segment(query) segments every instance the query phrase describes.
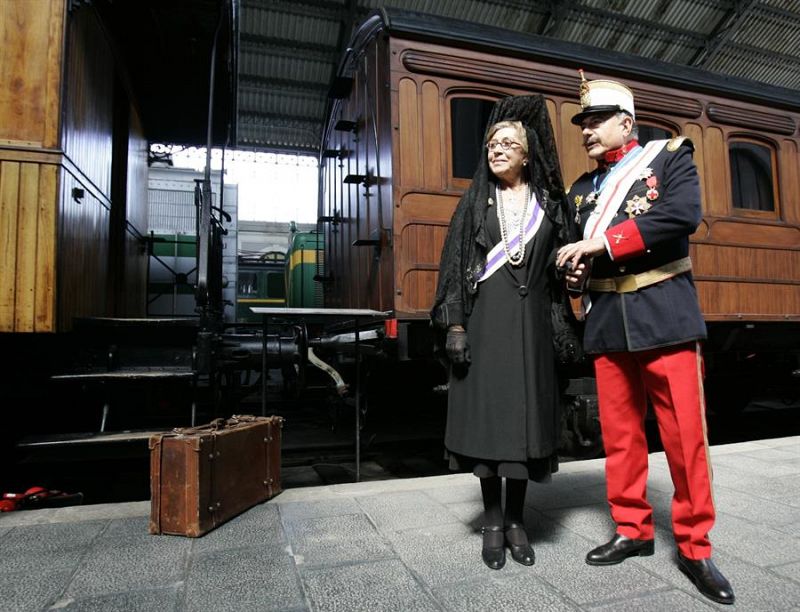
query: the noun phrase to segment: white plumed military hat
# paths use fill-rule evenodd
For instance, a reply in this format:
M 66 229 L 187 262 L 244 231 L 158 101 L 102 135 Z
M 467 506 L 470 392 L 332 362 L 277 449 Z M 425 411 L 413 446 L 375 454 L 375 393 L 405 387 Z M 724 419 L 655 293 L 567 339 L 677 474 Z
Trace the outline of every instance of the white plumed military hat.
M 634 100 L 632 91 L 624 85 L 618 82 L 610 80 L 598 80 L 586 81 L 582 70 L 580 70 L 581 77 L 580 92 L 580 102 L 582 110 L 572 118 L 571 122 L 576 125 L 580 124 L 584 117 L 594 113 L 602 113 L 623 111 L 635 118 Z

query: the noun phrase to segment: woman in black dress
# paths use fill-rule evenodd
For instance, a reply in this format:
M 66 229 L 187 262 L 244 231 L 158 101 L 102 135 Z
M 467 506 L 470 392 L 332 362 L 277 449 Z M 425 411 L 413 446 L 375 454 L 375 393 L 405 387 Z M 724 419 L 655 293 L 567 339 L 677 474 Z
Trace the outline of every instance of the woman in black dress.
M 506 544 L 514 560 L 525 565 L 534 564 L 534 554 L 523 525 L 523 509 L 528 480 L 545 482 L 556 469 L 560 419 L 558 379 L 551 320 L 552 302 L 564 299 L 554 266 L 555 249 L 568 242 L 572 232 L 553 138 L 544 100 L 541 96 L 503 98 L 493 108 L 485 138 L 486 150 L 472 183 L 454 213 L 442 254 L 436 300 L 431 314 L 434 325 L 446 331 L 446 352 L 451 364 L 445 443 L 452 469 L 472 471 L 480 479 L 484 508 L 482 560 L 491 568 L 500 569 L 504 564 Z M 506 479 L 505 505 L 501 501 L 502 479 Z

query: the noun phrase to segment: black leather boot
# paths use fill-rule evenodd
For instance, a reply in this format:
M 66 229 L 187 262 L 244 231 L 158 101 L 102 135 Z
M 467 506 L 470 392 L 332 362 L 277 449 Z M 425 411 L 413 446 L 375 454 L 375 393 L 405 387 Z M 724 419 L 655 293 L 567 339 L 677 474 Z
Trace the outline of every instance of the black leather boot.
M 600 566 L 617 564 L 631 556 L 649 556 L 654 554 L 654 540 L 642 540 L 629 538 L 620 534 L 616 534 L 609 542 L 592 550 L 587 554 L 586 564 Z
M 484 562 L 489 568 L 497 570 L 501 569 L 505 564 L 506 558 L 504 544 L 503 526 L 486 526 L 481 529 L 483 535 L 482 558 Z
M 678 553 L 678 561 L 679 569 L 691 579 L 700 593 L 706 597 L 718 603 L 725 604 L 733 604 L 735 600 L 733 590 L 729 582 L 722 574 L 710 558 L 697 560 L 689 559 Z

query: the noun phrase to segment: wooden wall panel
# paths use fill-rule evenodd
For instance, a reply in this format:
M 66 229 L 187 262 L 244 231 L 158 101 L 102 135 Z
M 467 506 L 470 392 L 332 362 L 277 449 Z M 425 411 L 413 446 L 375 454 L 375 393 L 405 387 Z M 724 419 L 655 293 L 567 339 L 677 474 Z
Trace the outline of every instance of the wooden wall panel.
M 68 172 L 64 171 L 61 197 L 62 205 L 59 223 L 59 237 L 58 250 L 60 255 L 57 264 L 58 285 L 57 302 L 58 331 L 71 330 L 74 317 L 106 316 L 109 273 L 109 209 L 88 191 L 82 201 L 75 201 L 70 195 L 73 188 L 81 185 L 80 181 Z
M 43 165 L 40 170 L 39 177 L 38 212 L 36 258 L 36 278 L 34 322 L 36 332 L 53 332 L 56 328 L 56 305 L 57 283 L 56 272 L 57 250 L 57 216 L 55 202 L 57 202 L 59 190 L 59 167 L 52 165 Z
M 0 84 L 0 143 L 49 148 L 58 146 L 58 133 L 60 106 L 61 62 L 63 42 L 62 31 L 66 2 L 59 0 L 3 0 L 0 4 Z
M 796 320 L 800 311 L 800 294 L 795 284 L 766 284 L 754 282 L 729 282 L 717 280 L 697 280 L 696 284 L 701 308 L 705 318 L 710 321 L 741 320 Z
M 410 192 L 404 196 L 397 214 L 396 224 L 398 235 L 396 241 L 397 257 L 397 286 L 400 292 L 395 307 L 400 312 L 412 315 L 427 315 L 431 307 L 438 276 L 438 263 L 451 218 L 459 199 L 457 195 L 441 195 L 432 193 Z
M 50 332 L 55 330 L 54 312 L 55 270 L 55 209 L 57 177 L 57 165 L 26 162 L 2 161 L 0 165 L 0 269 L 0 332 Z
M 800 250 L 789 250 L 783 251 L 780 258 L 775 256 L 775 252 L 771 249 L 765 248 L 752 248 L 696 244 L 693 256 L 694 274 L 699 277 L 714 277 L 735 278 L 743 280 L 756 279 L 763 282 L 776 281 L 790 281 L 795 278 L 800 267 Z
M 17 239 L 18 205 L 19 195 L 20 163 L 5 161 L 0 164 L 0 233 L 0 308 L 0 331 L 14 331 L 15 310 Z
M 127 160 L 126 219 L 141 234 L 146 234 L 148 225 L 147 219 L 148 171 L 148 143 L 144 135 L 142 126 L 135 108 L 130 105 L 130 130 Z M 125 316 L 136 317 L 144 317 L 146 310 L 146 300 L 147 258 L 138 240 L 130 232 L 126 232 L 124 248 L 125 266 L 125 287 L 118 299 L 123 300 L 118 311 Z M 119 204 L 114 202 L 114 206 Z
M 707 127 L 705 130 L 704 149 L 705 186 L 707 193 L 705 212 L 710 215 L 721 216 L 728 214 L 731 208 L 730 203 L 730 187 L 727 150 L 722 130 L 716 127 Z
M 416 82 L 411 79 L 405 78 L 400 80 L 398 100 L 399 120 L 398 138 L 399 142 L 399 157 L 396 161 L 399 168 L 400 183 L 405 187 L 421 186 L 422 182 L 422 154 L 420 148 L 420 126 L 417 97 L 418 99 L 418 91 Z
M 785 221 L 796 224 L 800 223 L 800 155 L 798 155 L 798 143 L 789 139 L 781 141 L 779 175 L 780 180 L 781 208 L 782 216 Z
M 421 108 L 421 120 L 423 151 L 422 165 L 423 175 L 423 184 L 426 189 L 440 189 L 445 183 L 444 171 L 442 162 L 443 139 L 445 132 L 442 116 L 440 94 L 438 86 L 435 82 L 427 80 L 422 83 Z
M 580 128 L 571 123 L 571 118 L 580 111 L 580 106 L 575 103 L 564 102 L 560 106 L 560 119 L 557 123 L 560 127 L 560 138 L 558 146 L 562 172 L 565 188 L 569 188 L 582 174 L 592 169 L 594 165 L 588 157 L 582 143 L 582 136 Z
M 707 184 L 705 177 L 705 170 L 706 166 L 705 159 L 705 147 L 703 139 L 703 130 L 701 126 L 695 123 L 689 122 L 684 125 L 681 131 L 681 135 L 688 137 L 693 143 L 695 150 L 693 156 L 700 180 L 702 209 L 704 213 L 708 212 L 709 195 L 706 188 Z
M 40 179 L 40 166 L 36 164 L 23 164 L 20 169 L 20 175 L 18 211 L 15 303 L 14 307 L 15 313 L 14 329 L 20 332 L 33 332 L 35 327 L 35 295 L 37 256 L 38 198 Z
M 92 10 L 83 8 L 71 12 L 67 32 L 67 52 L 65 70 L 65 85 L 63 147 L 66 155 L 100 193 L 111 199 L 111 174 L 114 89 L 114 73 L 113 56 Z

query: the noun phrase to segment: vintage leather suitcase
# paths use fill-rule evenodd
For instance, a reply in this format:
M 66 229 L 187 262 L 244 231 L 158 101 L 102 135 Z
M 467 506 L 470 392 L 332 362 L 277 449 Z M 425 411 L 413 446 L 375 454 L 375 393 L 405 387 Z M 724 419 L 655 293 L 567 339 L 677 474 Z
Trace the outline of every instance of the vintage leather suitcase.
M 258 417 L 245 415 L 224 419 L 218 419 L 207 425 L 175 430 L 171 433 L 154 435 L 149 440 L 151 468 L 151 515 L 149 528 L 150 534 L 169 534 L 198 537 L 251 507 L 276 495 L 281 492 L 280 459 L 282 417 Z

